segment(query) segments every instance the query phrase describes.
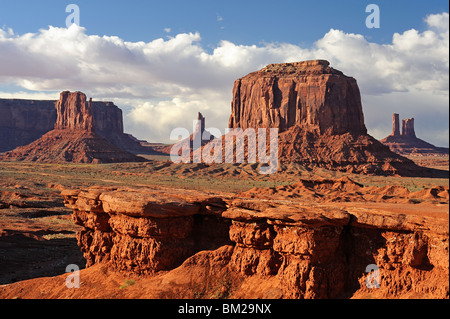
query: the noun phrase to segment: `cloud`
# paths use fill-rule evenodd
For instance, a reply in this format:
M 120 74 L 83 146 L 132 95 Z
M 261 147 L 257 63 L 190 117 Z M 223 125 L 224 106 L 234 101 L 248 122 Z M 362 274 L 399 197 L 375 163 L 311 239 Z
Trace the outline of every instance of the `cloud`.
M 171 32 L 171 28 L 167 27 L 168 28 L 164 28 L 164 32 L 169 33 Z
M 425 19 L 426 24 L 431 28 L 435 28 L 442 31 L 447 31 L 448 33 L 449 19 L 449 13 L 445 12 L 444 12 L 440 14 L 434 14 L 428 15 Z
M 84 28 L 74 25 L 69 28 L 48 27 L 37 32 L 18 35 L 10 29 L 0 29 L 0 84 L 11 84 L 36 92 L 71 90 L 81 90 L 95 99 L 111 100 L 124 109 L 125 129 L 138 137 L 152 141 L 167 141 L 173 127 L 191 127 L 198 111 L 204 113 L 208 125 L 222 129 L 227 125 L 230 107 L 232 85 L 235 80 L 270 63 L 290 62 L 311 59 L 328 59 L 332 66 L 357 79 L 361 91 L 366 122 L 369 132 L 381 138 L 390 133 L 390 117 L 393 112 L 416 117 L 416 123 L 423 125 L 422 136 L 439 145 L 448 145 L 448 121 L 436 121 L 436 117 L 448 119 L 449 53 L 448 12 L 425 17 L 426 30 L 422 32 L 413 29 L 394 34 L 390 44 L 379 44 L 368 41 L 364 36 L 332 29 L 308 48 L 288 43 L 264 43 L 257 45 L 241 45 L 223 40 L 211 51 L 207 51 L 202 47 L 200 33 L 183 33 L 147 42 L 128 42 L 116 36 L 87 35 Z M 419 116 L 425 116 L 422 123 Z

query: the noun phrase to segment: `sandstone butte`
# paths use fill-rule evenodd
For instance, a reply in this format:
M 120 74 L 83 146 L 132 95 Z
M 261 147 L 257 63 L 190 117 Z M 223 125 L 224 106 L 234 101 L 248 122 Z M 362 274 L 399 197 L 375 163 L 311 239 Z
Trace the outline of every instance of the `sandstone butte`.
M 117 147 L 96 133 L 93 104 L 91 99 L 87 102 L 85 93 L 64 91 L 60 93 L 60 98 L 56 105 L 57 116 L 55 125 L 53 130 L 45 134 L 40 138 L 25 146 L 21 146 L 9 152 L 0 157 L 1 159 L 6 160 L 49 162 L 99 163 L 145 161 L 145 159 L 134 155 Z
M 449 155 L 449 148 L 437 147 L 417 137 L 415 133 L 414 122 L 414 118 L 406 119 L 402 119 L 402 129 L 400 132 L 400 127 L 399 114 L 394 113 L 392 117 L 393 130 L 391 134 L 380 141 L 382 143 L 388 146 L 394 152 L 404 155 L 421 155 L 436 156 Z
M 306 167 L 323 167 L 329 169 L 357 173 L 387 175 L 418 176 L 431 176 L 433 172 L 418 166 L 408 159 L 392 152 L 384 145 L 368 134 L 365 126 L 360 94 L 356 80 L 329 66 L 329 62 L 324 60 L 314 60 L 302 62 L 271 64 L 258 71 L 249 74 L 235 81 L 229 121 L 229 128 L 253 129 L 264 128 L 278 128 L 278 157 L 280 162 L 296 162 Z M 215 148 L 222 147 L 223 157 L 227 156 L 223 146 L 225 137 L 215 140 L 203 147 L 205 153 L 214 154 Z M 242 139 L 245 132 L 236 135 Z
M 55 128 L 57 117 L 57 111 L 56 106 L 59 101 L 49 100 L 2 99 L 0 99 L 0 152 L 11 151 L 17 147 L 26 145 L 38 139 Z M 148 153 L 152 151 L 149 147 L 143 147 L 137 139 L 129 134 L 124 133 L 123 119 L 122 110 L 112 102 L 104 101 L 90 101 L 93 108 L 93 124 L 95 128 L 95 133 L 106 139 L 109 142 L 122 149 L 132 152 Z
M 346 298 L 449 298 L 448 233 L 448 186 L 413 192 L 401 187 L 365 187 L 345 177 L 339 180 L 302 180 L 288 187 L 255 189 L 239 194 L 211 193 L 189 190 L 168 189 L 160 187 L 95 187 L 63 190 L 61 194 L 67 207 L 73 209 L 73 220 L 83 228 L 77 234 L 78 243 L 87 261 L 87 267 L 80 274 L 83 283 L 79 289 L 67 289 L 64 281 L 67 275 L 50 278 L 39 278 L 0 287 L 0 295 L 4 297 L 77 298 Z M 379 267 L 378 289 L 368 288 L 366 282 L 370 275 L 366 267 Z M 117 289 L 121 283 L 118 278 L 135 278 L 136 284 L 125 289 Z M 420 197 L 427 205 L 417 209 L 415 204 L 397 205 Z M 317 201 L 311 194 L 327 196 L 327 200 Z M 383 199 L 389 196 L 398 202 L 387 202 Z
M 172 145 L 171 145 L 157 149 L 161 153 L 170 155 L 173 151 L 173 155 L 182 155 L 182 149 L 189 150 L 189 157 L 192 152 L 205 145 L 215 138 L 210 132 L 206 130 L 206 120 L 202 113 L 198 112 L 197 121 L 196 119 L 194 132 L 188 137 Z

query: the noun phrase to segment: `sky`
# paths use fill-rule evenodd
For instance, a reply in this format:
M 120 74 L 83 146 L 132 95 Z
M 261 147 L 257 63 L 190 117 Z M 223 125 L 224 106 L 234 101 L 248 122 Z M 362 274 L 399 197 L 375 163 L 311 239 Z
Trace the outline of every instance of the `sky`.
M 0 0 L 0 98 L 57 99 L 62 90 L 82 91 L 95 100 L 112 101 L 123 110 L 125 131 L 150 142 L 169 142 L 170 131 L 177 126 L 192 129 L 192 122 L 200 110 L 206 118 L 206 125 L 224 131 L 230 116 L 233 81 L 268 64 L 326 58 L 335 68 L 356 79 L 360 88 L 365 121 L 369 133 L 379 140 L 392 132 L 392 113 L 399 113 L 401 118 L 415 117 L 416 136 L 439 146 L 449 146 L 449 2 L 440 0 L 424 1 L 349 0 L 337 1 L 239 0 L 158 1 L 48 0 Z M 365 10 L 370 3 L 379 7 L 379 28 L 367 28 L 366 19 L 374 12 Z M 79 9 L 79 25 L 66 26 L 66 20 L 73 12 L 65 12 L 68 4 L 76 4 Z

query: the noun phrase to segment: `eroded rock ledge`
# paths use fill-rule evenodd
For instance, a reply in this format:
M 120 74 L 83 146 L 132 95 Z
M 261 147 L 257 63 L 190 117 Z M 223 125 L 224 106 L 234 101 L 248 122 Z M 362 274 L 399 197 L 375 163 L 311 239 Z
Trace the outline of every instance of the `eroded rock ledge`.
M 380 285 L 385 297 L 395 297 L 405 293 L 425 293 L 429 297 L 448 298 L 449 291 L 448 280 L 448 223 L 436 218 L 371 209 L 322 203 L 307 203 L 288 199 L 266 200 L 243 198 L 185 190 L 154 188 L 92 188 L 77 190 L 64 190 L 62 194 L 66 206 L 72 209 L 75 223 L 85 228 L 77 234 L 78 244 L 84 253 L 88 267 L 96 263 L 108 264 L 119 270 L 143 274 L 154 274 L 159 271 L 174 269 L 200 251 L 211 250 L 208 254 L 200 253 L 198 258 L 220 259 L 221 267 L 227 267 L 229 272 L 244 279 L 254 277 L 270 280 L 278 292 L 276 297 L 291 298 L 325 298 L 348 297 L 356 291 L 365 291 L 366 267 L 370 264 L 376 264 L 380 269 Z M 227 254 L 223 254 L 223 246 L 227 246 Z

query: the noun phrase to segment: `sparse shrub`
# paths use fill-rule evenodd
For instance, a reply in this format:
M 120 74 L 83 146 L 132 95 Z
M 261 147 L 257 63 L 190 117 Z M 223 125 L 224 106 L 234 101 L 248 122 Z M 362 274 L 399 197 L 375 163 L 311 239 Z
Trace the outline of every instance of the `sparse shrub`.
M 135 281 L 132 279 L 126 279 L 123 285 L 122 285 L 118 288 L 121 289 L 126 288 L 135 284 Z

